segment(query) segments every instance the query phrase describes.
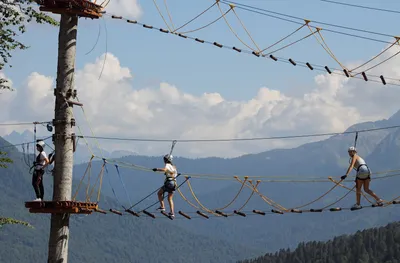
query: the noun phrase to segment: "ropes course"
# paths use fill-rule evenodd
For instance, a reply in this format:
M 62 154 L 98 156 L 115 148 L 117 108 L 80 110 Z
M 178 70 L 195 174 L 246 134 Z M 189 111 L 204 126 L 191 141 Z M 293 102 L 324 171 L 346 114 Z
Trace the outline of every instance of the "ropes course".
M 391 48 L 400 44 L 399 37 L 364 30 L 318 22 L 317 23 L 383 36 L 395 38 L 395 43 L 323 28 L 309 24 L 316 23 L 309 20 L 237 3 L 219 0 L 179 27 L 175 26 L 166 0 L 164 0 L 164 6 L 167 12 L 169 23 L 163 14 L 157 0 L 152 0 L 167 29 L 156 27 L 116 15 L 110 15 L 112 19 L 125 21 L 130 24 L 137 25 L 166 34 L 170 34 L 199 43 L 227 49 L 261 58 L 269 58 L 275 61 L 306 67 L 312 70 L 322 71 L 337 75 L 389 85 L 400 86 L 399 79 L 373 75 L 367 76 L 365 72 L 375 68 L 398 55 L 400 51 L 363 71 L 355 72 L 379 57 Z M 188 219 L 197 218 L 208 219 L 212 217 L 219 218 L 226 218 L 234 216 L 246 217 L 252 215 L 307 213 L 335 212 L 348 210 L 352 211 L 364 208 L 380 207 L 384 208 L 400 203 L 400 196 L 390 198 L 381 204 L 375 203 L 362 193 L 369 205 L 362 207 L 336 207 L 335 205 L 346 198 L 351 193 L 355 192 L 356 186 L 348 187 L 343 184 L 345 177 L 338 180 L 332 179 L 338 175 L 324 178 L 320 176 L 314 177 L 302 177 L 301 180 L 294 176 L 286 176 L 248 175 L 241 177 L 237 175 L 205 174 L 200 174 L 180 172 L 174 178 L 184 179 L 175 189 L 182 200 L 197 211 L 178 211 L 182 218 Z M 122 167 L 144 172 L 158 172 L 158 168 L 150 168 L 105 157 L 98 139 L 133 141 L 173 142 L 168 156 L 172 155 L 176 143 L 193 142 L 215 142 L 248 141 L 313 137 L 356 133 L 354 146 L 356 145 L 359 133 L 364 132 L 396 128 L 400 126 L 395 126 L 348 132 L 259 138 L 192 140 L 137 139 L 96 137 L 83 106 L 78 97 L 74 96 L 78 102 L 65 101 L 75 121 L 71 104 L 80 106 L 84 118 L 90 129 L 91 135 L 87 136 L 83 135 L 81 128 L 77 125 L 80 135 L 76 136 L 83 139 L 91 155 L 84 173 L 80 180 L 72 199 L 68 201 L 50 201 L 26 202 L 25 205 L 31 213 L 54 213 L 89 214 L 95 212 L 105 214 L 109 212 L 120 216 L 127 215 L 149 218 L 159 218 L 150 209 L 159 203 L 159 200 L 142 208 L 133 209 L 153 196 L 162 188 L 160 187 L 135 203 L 128 192 L 119 168 Z M 321 31 L 331 32 L 373 41 L 389 44 L 391 45 L 366 62 L 351 69 L 346 68 L 339 60 L 327 43 Z M 301 25 L 301 26 L 262 50 L 234 8 L 250 12 L 256 13 Z M 303 204 L 292 206 L 284 205 L 268 196 L 259 189 L 264 182 L 297 183 L 318 183 L 322 182 L 332 184 L 327 190 Z M 331 58 L 340 65 L 341 69 L 298 61 L 291 58 L 274 57 L 275 53 L 302 41 L 313 36 Z M 201 201 L 192 184 L 192 180 L 225 180 L 234 182 L 239 188 L 231 198 L 224 204 L 217 207 L 208 207 Z M 100 4 L 83 0 L 66 1 L 56 0 L 45 0 L 40 2 L 40 10 L 61 14 L 65 13 L 90 18 L 98 18 L 107 13 L 103 10 L 111 1 L 107 0 Z M 216 41 L 209 41 L 186 35 L 211 26 L 222 19 L 231 32 L 247 49 L 243 49 L 232 46 L 227 46 Z M 119 208 L 109 205 L 108 210 L 101 210 L 99 206 L 104 176 L 106 176 L 112 192 Z M 202 26 L 192 30 L 180 31 L 216 6 L 220 12 L 221 16 Z M 109 169 L 110 164 L 113 164 L 126 196 L 127 201 L 123 202 L 118 196 L 111 181 Z M 308 28 L 311 33 L 288 44 L 267 53 L 265 52 L 300 31 L 304 26 Z M 228 14 L 233 14 L 250 40 L 252 44 L 247 43 L 240 37 L 227 18 Z M 345 194 L 332 202 L 320 206 L 310 207 L 325 198 L 336 189 L 346 190 Z M 372 173 L 375 180 L 400 176 L 400 169 Z M 269 207 L 267 211 L 261 208 L 249 210 L 244 210 L 256 195 Z M 97 178 L 93 179 L 92 169 L 94 159 L 100 160 L 101 166 Z M 94 138 L 101 156 L 96 155 L 88 141 L 89 138 Z M 245 189 L 249 189 L 250 193 L 237 207 L 235 203 L 242 196 Z M 78 201 L 78 195 L 85 182 L 84 201 Z M 29 142 L 26 149 L 23 143 L 24 157 L 29 155 Z M 36 125 L 45 123 L 34 122 L 34 143 L 36 143 Z M 181 191 L 185 186 L 189 191 L 190 199 Z M 161 213 L 165 218 L 174 219 L 162 209 Z M 230 8 L 224 12 L 221 3 L 226 5 Z M 26 164 L 30 164 L 30 159 L 24 159 Z M 74 136 L 74 152 L 77 143 Z M 290 19 L 301 19 L 302 23 Z M 395 81 L 387 83 L 385 79 Z M 162 200 L 166 199 L 163 193 Z
M 331 176 L 326 179 L 319 177 L 302 177 L 302 180 L 297 179 L 293 176 L 288 176 L 283 181 L 284 176 L 244 176 L 243 179 L 238 176 L 202 174 L 192 174 L 183 172 L 178 174 L 177 178 L 181 176 L 185 178 L 176 189 L 183 201 L 196 210 L 195 212 L 191 211 L 179 211 L 178 214 L 187 219 L 198 218 L 208 219 L 221 217 L 226 218 L 234 216 L 246 217 L 252 215 L 257 215 L 298 213 L 311 213 L 328 211 L 333 212 L 351 210 L 349 211 L 360 210 L 352 207 L 335 207 L 334 205 L 347 197 L 350 193 L 355 192 L 355 185 L 351 188 L 343 185 L 344 178 L 338 181 Z M 161 188 L 158 188 L 154 191 L 134 204 L 124 184 L 119 168 L 122 167 L 151 173 L 154 169 L 116 160 L 104 158 L 104 156 L 99 157 L 94 154 L 85 136 L 81 135 L 92 154 L 87 166 L 86 170 L 81 179 L 71 201 L 65 203 L 57 202 L 64 207 L 60 211 L 53 207 L 54 202 L 27 202 L 26 205 L 32 213 L 47 213 L 50 211 L 54 213 L 67 210 L 71 213 L 82 214 L 88 214 L 95 212 L 104 214 L 111 213 L 121 216 L 126 215 L 131 215 L 137 217 L 145 216 L 145 218 L 161 218 L 156 216 L 156 212 L 149 211 L 149 209 L 156 205 L 158 201 L 146 207 L 135 211 L 132 209 L 152 197 Z M 303 204 L 291 207 L 286 207 L 262 193 L 259 188 L 263 182 L 307 183 L 320 182 L 333 183 L 334 185 L 320 195 Z M 217 180 L 230 180 L 239 183 L 240 186 L 232 199 L 222 206 L 211 208 L 202 203 L 191 183 L 192 178 L 196 179 Z M 130 207 L 123 205 L 111 183 L 110 178 L 108 178 L 115 199 L 123 211 L 115 207 L 111 207 L 107 210 L 103 210 L 99 208 L 100 196 L 104 174 L 109 177 L 109 173 L 107 168 L 107 164 L 113 164 L 125 192 Z M 307 208 L 311 205 L 322 200 L 337 188 L 342 188 L 348 191 L 345 194 L 336 200 L 330 203 L 317 208 Z M 258 196 L 271 210 L 262 210 L 258 209 L 248 210 L 244 210 L 255 196 Z M 400 169 L 381 171 L 373 174 L 375 180 L 400 176 Z M 381 205 L 376 205 L 362 192 L 363 197 L 371 204 L 362 208 L 370 208 L 379 206 L 384 207 L 400 204 L 399 197 L 392 198 L 386 201 Z M 91 184 L 91 172 L 94 159 L 101 160 L 101 168 L 94 183 Z M 242 195 L 245 188 L 252 190 L 247 198 L 237 207 L 231 207 Z M 85 202 L 80 202 L 76 200 L 79 191 L 86 178 Z M 100 150 L 102 150 L 94 134 L 82 105 L 82 112 Z M 192 201 L 183 193 L 182 188 L 185 184 L 188 188 Z M 359 133 L 365 131 L 353 131 L 347 133 L 356 133 L 354 145 L 356 145 Z M 175 146 L 178 140 L 173 140 L 169 154 L 172 154 Z M 368 131 L 395 128 L 399 128 L 400 126 L 388 127 L 371 129 Z M 97 198 L 93 202 L 91 199 L 97 187 Z M 162 211 L 161 214 L 166 217 L 172 219 L 169 215 Z M 280 179 L 259 180 L 263 178 L 278 178 Z M 77 125 L 80 132 L 81 128 Z

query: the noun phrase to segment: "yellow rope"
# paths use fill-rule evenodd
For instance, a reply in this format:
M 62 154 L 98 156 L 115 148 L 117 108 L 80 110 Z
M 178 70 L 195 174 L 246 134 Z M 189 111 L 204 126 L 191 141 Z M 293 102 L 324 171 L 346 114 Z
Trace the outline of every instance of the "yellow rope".
M 217 208 L 214 210 L 223 210 L 230 206 L 239 196 L 242 191 L 244 187 L 244 183 L 247 181 L 247 177 L 245 177 L 245 180 L 243 182 L 241 187 L 236 195 L 231 202 L 224 206 L 224 207 Z
M 239 212 L 246 206 L 253 196 L 260 182 L 261 181 L 257 181 L 256 185 L 254 187 L 251 181 L 249 181 L 253 187 L 251 194 L 244 204 L 238 209 L 235 211 Z M 231 215 L 235 214 L 233 213 L 234 214 L 229 214 Z
M 349 195 L 354 189 L 356 186 L 353 187 L 353 188 L 348 191 L 345 195 L 334 202 L 330 204 L 325 206 L 326 207 L 320 208 L 323 210 L 339 202 Z
M 222 216 L 206 208 L 204 208 L 197 206 L 188 200 L 184 195 L 179 188 L 177 190 L 183 199 L 185 201 L 190 205 L 195 208 L 199 210 L 202 210 L 211 214 L 213 214 L 217 216 Z
M 172 31 L 167 22 L 158 6 L 157 2 L 155 1 L 157 0 L 153 0 L 153 4 L 154 2 L 156 9 L 157 7 L 158 12 L 162 18 L 165 24 L 169 30 L 170 31 Z
M 97 181 L 96 182 L 91 189 L 91 191 L 88 198 L 88 201 L 90 201 L 90 199 L 94 191 L 95 187 L 100 180 L 99 192 L 100 191 L 102 183 L 102 177 L 104 170 L 105 163 L 104 165 L 104 162 L 97 178 Z M 99 199 L 99 194 L 100 194 L 98 191 L 98 198 L 97 202 Z
M 303 25 L 290 34 L 283 38 L 273 44 L 262 50 L 261 49 L 261 53 L 280 43 L 281 42 L 294 34 L 304 27 L 307 24 L 305 24 Z
M 172 33 L 174 33 L 179 30 L 186 26 L 192 22 L 205 13 L 209 10 L 216 5 L 217 2 L 216 2 L 213 4 L 198 15 L 193 18 L 178 28 L 173 31 Z
M 180 34 L 186 34 L 201 30 L 205 28 L 210 26 L 218 21 L 231 11 L 231 9 L 230 9 L 227 11 L 219 17 L 213 21 L 207 24 L 206 25 L 196 29 L 188 31 L 182 32 L 177 32 Z
M 398 39 L 395 39 L 397 40 L 388 47 L 382 51 L 377 55 L 372 58 L 364 63 L 350 70 L 350 72 L 351 72 L 360 68 L 372 61 L 379 57 L 380 56 L 395 45 L 396 44 L 398 43 Z
M 395 201 L 400 198 L 400 196 L 399 196 L 395 198 L 390 201 L 386 202 L 385 202 L 383 206 L 385 207 L 389 206 L 393 204 L 392 202 Z
M 338 182 L 334 180 L 330 177 L 328 178 L 334 183 L 340 186 L 345 189 L 350 190 L 354 192 L 356 192 L 356 190 L 355 190 L 353 189 L 355 188 L 351 189 L 350 188 L 345 186 Z M 365 194 L 362 190 L 361 192 L 362 196 L 370 203 L 372 204 L 374 202 L 370 201 L 370 200 Z
M 282 206 L 271 199 L 262 194 L 257 190 L 259 189 L 255 189 L 256 193 L 267 203 L 271 206 L 275 207 L 275 208 L 283 210 L 288 210 Z M 250 186 L 246 184 L 244 185 L 251 189 L 253 189 L 255 188 Z M 240 182 L 243 182 L 238 178 L 234 178 Z
M 87 167 L 84 174 L 81 179 L 74 195 L 72 198 L 73 201 L 75 201 L 77 195 L 83 181 L 85 177 L 88 172 L 89 170 L 90 172 L 92 161 L 94 156 L 92 156 L 88 163 Z M 87 200 L 87 195 L 86 198 Z
M 164 4 L 166 8 L 168 16 L 169 16 L 169 19 L 171 23 L 173 30 L 175 28 L 174 23 L 173 23 L 171 15 L 169 9 L 168 10 L 167 0 L 164 0 Z
M 377 64 L 363 71 L 366 72 L 386 62 L 399 54 L 400 54 L 400 51 L 398 51 L 398 52 L 394 54 L 388 58 Z M 362 73 L 360 73 L 360 72 L 354 75 L 355 76 L 356 76 Z
M 225 17 L 225 14 L 223 17 L 226 23 L 230 30 L 240 42 L 248 48 L 255 52 L 257 51 L 255 50 L 245 43 L 236 33 L 231 26 L 228 21 Z M 223 12 L 218 2 L 220 0 L 215 0 L 217 1 L 217 5 L 222 15 Z M 230 5 L 230 10 L 234 8 L 232 7 L 234 6 Z
M 310 202 L 300 206 L 292 208 L 289 210 L 295 209 L 299 209 L 307 206 L 316 202 L 320 200 L 327 195 L 332 191 L 338 186 L 338 184 L 334 184 L 336 185 L 334 186 L 325 193 L 316 199 Z
M 270 52 L 262 56 L 266 56 L 281 50 L 293 45 L 305 39 L 306 39 L 312 35 L 313 35 L 318 31 L 313 31 L 315 32 L 312 32 L 308 35 L 298 40 L 288 44 L 280 48 Z
M 345 66 L 342 65 L 336 57 L 328 46 L 324 39 L 324 38 L 320 32 L 320 29 L 318 32 L 319 36 L 320 34 L 321 40 L 322 40 L 326 47 L 329 51 L 332 56 L 332 57 L 343 69 L 347 69 L 348 70 Z
M 261 50 L 256 43 L 242 21 L 239 17 L 233 7 L 232 10 L 240 23 L 247 34 L 252 41 L 254 45 L 255 45 L 258 50 L 258 53 L 262 52 L 261 51 Z
M 201 203 L 195 194 L 193 190 L 189 181 L 188 179 L 187 183 L 190 191 L 193 197 L 198 204 L 206 211 L 208 211 L 208 212 L 213 214 L 218 215 L 218 214 L 207 208 Z
M 346 69 L 347 71 L 347 68 L 343 66 L 340 62 L 335 56 L 326 44 L 324 39 L 322 35 L 320 33 L 321 28 L 316 28 L 323 42 L 325 43 L 326 47 L 324 46 L 315 34 L 313 34 L 316 39 L 319 43 L 330 56 L 343 68 L 341 69 Z M 310 26 L 308 24 L 309 21 L 306 20 L 306 24 L 310 31 L 312 32 L 312 30 Z
M 110 0 L 106 0 L 104 1 L 99 5 L 102 6 L 104 8 L 108 6 L 108 4 L 112 1 Z M 103 5 L 106 1 L 107 3 L 104 5 Z

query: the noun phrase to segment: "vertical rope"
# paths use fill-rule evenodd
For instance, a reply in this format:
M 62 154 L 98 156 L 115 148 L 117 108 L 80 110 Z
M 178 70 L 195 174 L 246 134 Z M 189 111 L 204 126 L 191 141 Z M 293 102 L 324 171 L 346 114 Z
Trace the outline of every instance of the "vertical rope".
M 356 148 L 358 137 L 358 131 L 357 131 L 355 136 L 354 147 L 355 148 Z

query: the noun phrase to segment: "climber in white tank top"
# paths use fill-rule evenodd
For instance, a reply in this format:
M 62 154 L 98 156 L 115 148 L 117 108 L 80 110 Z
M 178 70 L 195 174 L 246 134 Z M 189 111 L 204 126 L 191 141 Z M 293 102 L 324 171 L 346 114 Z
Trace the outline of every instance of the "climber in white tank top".
M 163 157 L 163 159 L 165 164 L 165 168 L 154 168 L 153 171 L 163 171 L 166 177 L 165 176 L 164 184 L 160 189 L 158 192 L 158 198 L 160 203 L 160 207 L 157 210 L 165 211 L 165 207 L 163 199 L 164 192 L 168 192 L 168 200 L 170 207 L 170 213 L 168 214 L 172 219 L 175 217 L 174 212 L 174 207 L 173 196 L 177 186 L 176 182 L 177 172 L 177 167 L 172 164 L 173 156 L 169 154 L 168 154 Z
M 369 187 L 371 179 L 371 172 L 366 163 L 364 159 L 359 156 L 355 147 L 348 147 L 348 153 L 350 157 L 350 164 L 345 175 L 340 178 L 343 180 L 346 178 L 353 168 L 357 171 L 355 182 L 356 182 L 356 199 L 357 203 L 352 207 L 358 209 L 362 208 L 360 204 L 361 200 L 361 188 L 363 187 L 365 192 L 372 196 L 377 202 L 379 206 L 383 205 L 383 200 L 378 197 Z

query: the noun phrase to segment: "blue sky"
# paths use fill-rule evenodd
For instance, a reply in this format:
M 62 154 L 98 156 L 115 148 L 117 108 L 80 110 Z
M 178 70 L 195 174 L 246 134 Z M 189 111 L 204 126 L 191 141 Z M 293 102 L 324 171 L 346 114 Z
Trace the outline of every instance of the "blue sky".
M 240 100 L 252 98 L 259 88 L 264 86 L 290 93 L 303 88 L 308 89 L 313 86 L 313 77 L 318 73 L 267 59 L 260 59 L 252 56 L 237 54 L 236 52 L 181 39 L 175 36 L 162 34 L 117 20 L 112 20 L 106 15 L 104 20 L 89 20 L 80 19 L 77 58 L 77 66 L 80 70 L 84 64 L 92 61 L 105 52 L 105 37 L 104 26 L 106 22 L 108 34 L 108 50 L 119 58 L 122 65 L 131 69 L 134 75 L 133 88 L 158 85 L 161 80 L 174 84 L 180 89 L 197 95 L 206 92 L 218 92 L 228 99 Z M 399 15 L 337 5 L 316 1 L 237 0 L 237 2 L 304 18 L 396 35 L 395 23 Z M 29 50 L 15 53 L 12 62 L 14 67 L 5 71 L 17 85 L 32 71 L 37 71 L 45 75 L 55 75 L 57 56 L 57 29 L 46 26 L 34 26 L 21 39 L 32 46 Z M 237 13 L 251 33 L 260 47 L 265 47 L 294 30 L 298 25 L 237 9 Z M 327 32 L 322 32 L 330 47 L 340 60 L 344 62 L 366 60 L 384 48 L 385 44 L 372 42 Z M 315 38 L 311 37 L 294 46 L 276 53 L 276 55 L 334 67 L 339 67 L 318 44 Z M 194 0 L 183 3 L 177 0 L 167 1 L 175 25 L 180 25 L 213 3 L 213 1 Z M 219 22 L 205 29 L 190 34 L 197 37 L 243 48 L 242 44 L 231 33 L 222 18 Z M 139 21 L 156 26 L 166 28 L 152 1 L 139 1 L 144 13 Z M 400 3 L 396 1 L 351 1 L 355 4 L 361 4 L 383 8 L 400 10 Z M 215 6 L 211 11 L 184 29 L 193 29 L 203 25 L 219 16 L 219 11 Z M 227 17 L 239 34 L 247 43 L 251 43 L 237 21 L 232 12 Z M 93 46 L 97 37 L 99 24 L 102 30 L 99 42 L 92 54 L 85 55 Z M 289 39 L 292 41 L 304 36 L 310 32 L 304 28 Z M 163 1 L 158 1 L 166 17 Z M 393 40 L 389 38 L 367 35 L 389 41 Z M 227 6 L 221 4 L 225 11 Z M 357 32 L 346 31 L 352 33 L 361 34 Z

